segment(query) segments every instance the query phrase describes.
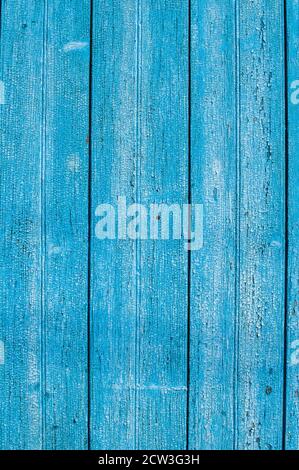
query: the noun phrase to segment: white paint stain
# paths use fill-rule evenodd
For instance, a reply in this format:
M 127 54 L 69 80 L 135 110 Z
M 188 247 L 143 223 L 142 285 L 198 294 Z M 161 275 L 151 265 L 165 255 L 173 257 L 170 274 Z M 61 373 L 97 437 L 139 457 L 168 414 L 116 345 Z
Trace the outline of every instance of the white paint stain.
M 220 174 L 222 170 L 222 166 L 221 161 L 217 159 L 212 162 L 212 166 L 213 172 L 215 175 L 220 175 Z
M 60 246 L 57 246 L 51 243 L 49 244 L 48 253 L 50 255 L 56 255 L 61 253 L 62 249 Z
M 4 105 L 5 103 L 5 86 L 3 81 L 0 81 L 0 105 Z
M 281 246 L 282 246 L 280 241 L 273 240 L 271 243 L 271 247 L 274 247 L 281 248 Z
M 127 384 L 113 384 L 112 387 L 115 390 L 122 390 L 126 389 L 131 390 L 151 390 L 165 392 L 179 392 L 183 391 L 183 392 L 187 391 L 187 387 L 178 385 L 179 386 L 167 386 L 152 384 L 147 385 L 131 384 L 125 385 Z
M 5 361 L 5 351 L 4 342 L 2 341 L 0 341 L 0 365 L 4 365 Z
M 78 154 L 73 154 L 69 156 L 67 160 L 67 165 L 70 171 L 74 173 L 77 173 L 80 169 L 80 158 Z
M 80 50 L 85 48 L 88 47 L 89 43 L 87 42 L 76 41 L 72 41 L 64 45 L 63 50 L 65 52 L 69 52 L 75 50 Z
M 291 344 L 291 349 L 294 350 L 291 355 L 291 365 L 294 366 L 299 364 L 299 340 L 294 340 Z

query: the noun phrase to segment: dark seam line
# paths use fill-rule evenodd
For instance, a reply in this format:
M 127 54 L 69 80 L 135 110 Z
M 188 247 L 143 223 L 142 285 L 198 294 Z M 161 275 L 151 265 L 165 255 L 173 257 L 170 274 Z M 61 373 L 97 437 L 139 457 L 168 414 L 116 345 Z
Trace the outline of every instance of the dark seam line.
M 2 0 L 0 0 L 0 40 L 2 35 L 2 33 L 1 35 L 2 31 Z
M 88 212 L 88 250 L 87 273 L 87 349 L 88 347 L 87 356 L 87 395 L 88 407 L 87 426 L 88 435 L 87 442 L 88 450 L 91 450 L 91 246 L 92 224 L 92 193 L 91 195 L 92 187 L 92 111 L 93 73 L 93 0 L 90 0 L 90 38 L 89 77 L 89 112 L 88 135 Z
M 139 0 L 137 0 L 135 4 L 136 8 L 136 51 L 135 62 L 136 70 L 135 74 L 136 86 L 136 98 L 135 137 L 135 150 L 136 154 L 135 167 L 136 171 L 135 180 L 135 202 L 140 202 L 140 164 L 141 142 L 141 115 L 140 117 L 141 109 L 141 53 L 142 41 L 141 10 L 141 4 Z M 139 309 L 141 301 L 140 297 L 141 295 L 138 272 L 141 267 L 141 256 L 140 251 L 141 247 L 136 238 L 134 246 L 135 252 L 135 303 L 135 322 L 134 355 L 134 380 L 135 384 L 134 399 L 134 450 L 139 450 L 139 428 L 138 424 L 139 410 L 139 401 L 140 397 L 138 387 L 140 383 L 140 372 L 139 368 L 140 364 L 140 338 L 139 325 L 140 321 L 139 314 Z
M 241 203 L 240 199 L 241 195 L 241 149 L 240 145 L 241 117 L 240 101 L 241 93 L 240 68 L 240 7 L 239 0 L 236 0 L 235 5 L 235 92 L 235 113 L 236 125 L 235 129 L 236 133 L 235 137 L 236 155 L 236 168 L 235 199 L 236 208 L 235 229 L 235 296 L 234 349 L 234 398 L 233 421 L 233 449 L 238 449 L 238 430 L 237 426 L 238 422 L 238 380 L 239 358 L 239 333 L 240 291 L 240 222 L 241 218 L 240 209 Z
M 284 67 L 285 79 L 284 83 L 285 107 L 285 229 L 285 266 L 284 279 L 285 283 L 284 288 L 285 295 L 284 304 L 284 362 L 283 389 L 283 412 L 282 435 L 282 449 L 285 450 L 286 446 L 287 409 L 287 374 L 288 332 L 288 282 L 289 256 L 289 245 L 288 230 L 289 226 L 288 207 L 288 192 L 289 186 L 288 181 L 289 159 L 289 133 L 288 128 L 289 124 L 288 101 L 288 33 L 287 10 L 287 0 L 284 0 Z
M 43 32 L 42 66 L 42 75 L 41 120 L 41 140 L 40 185 L 40 195 L 41 199 L 40 206 L 40 221 L 41 225 L 40 240 L 41 245 L 40 250 L 41 269 L 40 290 L 41 314 L 40 324 L 41 360 L 41 404 L 42 408 L 41 413 L 41 446 L 43 450 L 45 448 L 46 428 L 46 408 L 44 399 L 47 387 L 46 380 L 46 337 L 45 296 L 45 276 L 46 262 L 45 258 L 46 250 L 46 216 L 45 212 L 46 208 L 46 191 L 45 182 L 46 160 L 45 154 L 46 150 L 46 130 L 47 126 L 46 103 L 47 88 L 46 71 L 46 67 L 48 36 L 47 30 L 48 20 L 48 2 L 46 0 L 44 7 Z
M 189 248 L 188 253 L 187 272 L 188 270 L 187 281 L 187 388 L 186 411 L 186 448 L 188 451 L 189 446 L 190 406 L 190 338 L 191 316 L 191 251 Z M 191 0 L 189 0 L 188 3 L 188 204 L 191 204 L 192 200 L 192 196 L 191 173 L 192 175 L 191 160 L 192 156 L 191 151 L 191 26 L 192 28 L 191 19 Z M 191 222 L 189 219 L 189 225 Z

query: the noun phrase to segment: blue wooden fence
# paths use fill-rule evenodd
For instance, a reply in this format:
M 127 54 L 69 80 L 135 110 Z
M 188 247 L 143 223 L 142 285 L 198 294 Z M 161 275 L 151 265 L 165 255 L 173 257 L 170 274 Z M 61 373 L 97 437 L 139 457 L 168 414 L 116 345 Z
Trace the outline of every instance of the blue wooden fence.
M 0 97 L 0 428 L 1 449 L 299 449 L 299 164 L 297 152 L 299 145 L 299 0 L 70 0 L 1 0 Z M 199 251 L 186 251 L 183 240 L 99 240 L 95 235 L 97 205 L 104 203 L 116 205 L 124 195 L 128 203 L 204 204 L 204 245 Z

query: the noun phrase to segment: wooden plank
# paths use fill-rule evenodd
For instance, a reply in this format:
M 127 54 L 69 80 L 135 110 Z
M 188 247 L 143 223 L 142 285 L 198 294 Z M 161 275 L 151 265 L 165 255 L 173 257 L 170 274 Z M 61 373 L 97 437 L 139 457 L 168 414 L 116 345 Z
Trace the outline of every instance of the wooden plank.
M 192 0 L 191 19 L 191 166 L 192 202 L 204 204 L 204 245 L 202 250 L 191 252 L 190 321 L 190 381 L 189 414 L 189 449 L 232 449 L 234 445 L 234 357 L 236 254 L 236 205 L 237 175 L 235 76 L 236 63 L 235 54 L 235 2 L 228 2 L 224 0 Z
M 299 244 L 298 240 L 299 226 L 299 188 L 298 184 L 299 178 L 298 148 L 299 142 L 298 126 L 299 110 L 299 85 L 298 60 L 299 48 L 298 39 L 299 17 L 299 2 L 287 0 L 287 47 L 288 105 L 288 268 L 287 323 L 287 361 L 286 396 L 286 430 L 285 443 L 286 449 L 293 450 L 299 449 Z
M 239 76 L 240 94 L 240 254 L 240 306 L 238 330 L 237 436 L 236 447 L 242 449 L 280 449 L 282 445 L 284 336 L 284 237 L 285 223 L 284 210 L 285 202 L 284 185 L 285 131 L 284 94 L 284 16 L 282 0 L 274 0 L 270 3 L 265 0 L 254 1 L 241 0 L 239 6 L 240 72 Z
M 43 350 L 44 358 L 43 371 L 45 384 L 44 415 L 44 447 L 48 449 L 85 449 L 88 445 L 88 245 L 88 178 L 89 156 L 88 142 L 89 124 L 89 72 L 90 0 L 55 0 L 48 3 L 45 54 L 45 122 L 44 149 L 45 153 L 43 206 L 45 238 L 44 243 L 44 312 Z
M 0 366 L 0 387 L 1 391 L 0 412 L 1 425 L 0 432 L 0 449 L 38 449 L 42 447 L 42 425 L 41 352 L 41 199 L 42 119 L 43 50 L 44 28 L 44 3 L 37 0 L 2 1 L 1 20 L 1 73 L 0 77 L 5 87 L 5 104 L 0 104 L 0 146 L 1 150 L 0 209 L 1 236 L 0 241 L 0 299 L 1 321 L 0 336 L 5 348 L 5 363 Z
M 96 206 L 103 203 L 110 203 L 116 206 L 119 196 L 125 196 L 129 204 L 135 200 L 135 191 L 134 187 L 136 150 L 135 146 L 136 134 L 137 58 L 137 9 L 135 0 L 94 0 L 93 7 L 92 63 L 93 67 L 92 94 L 92 132 L 91 136 L 92 154 L 92 180 L 91 203 L 92 210 L 91 269 L 90 380 L 90 421 L 91 425 L 90 434 L 91 448 L 106 449 L 134 449 L 136 445 L 135 424 L 136 412 L 135 400 L 136 354 L 135 344 L 136 328 L 136 249 L 134 241 L 122 240 L 96 240 L 94 228 L 99 219 L 95 215 Z
M 138 449 L 186 449 L 187 369 L 188 269 L 188 253 L 183 240 L 151 240 L 139 243 L 139 256 L 137 270 L 138 291 L 136 344 L 137 352 L 137 417 Z M 137 199 L 149 208 L 151 204 L 177 204 L 182 208 L 188 201 L 188 2 L 157 0 L 150 0 L 146 2 L 139 2 L 139 64 L 140 70 L 138 111 L 139 111 L 136 185 Z
M 186 444 L 186 391 L 187 379 L 186 366 L 187 336 L 187 255 L 181 242 L 139 242 L 127 240 L 97 240 L 92 242 L 91 327 L 91 444 L 93 448 L 184 448 Z M 158 1 L 144 2 L 128 0 L 111 2 L 94 2 L 93 45 L 92 174 L 92 214 L 98 204 L 108 202 L 116 206 L 118 196 L 126 196 L 128 205 L 134 202 L 187 202 L 187 46 L 188 18 L 187 3 Z M 93 217 L 93 228 L 98 219 Z
M 298 208 L 297 117 L 299 98 L 297 67 L 298 2 L 287 0 L 288 52 L 288 248 L 287 335 L 284 339 L 285 239 L 285 165 L 284 0 L 246 0 L 184 0 L 82 0 L 42 2 L 35 0 L 1 1 L 0 96 L 0 221 L 3 233 L 0 242 L 0 391 L 0 447 L 4 449 L 84 449 L 88 447 L 88 414 L 90 410 L 90 447 L 104 449 L 233 449 L 280 449 L 284 442 L 286 449 L 299 448 L 298 359 Z M 148 210 L 151 203 L 188 203 L 188 171 L 191 175 L 191 202 L 204 204 L 204 249 L 190 253 L 190 319 L 188 315 L 188 256 L 182 241 L 97 240 L 94 231 L 100 215 L 95 210 L 100 203 L 118 204 L 123 195 L 128 205 L 140 201 Z M 89 136 L 89 44 L 91 8 L 93 4 L 91 132 Z M 88 222 L 91 230 L 90 329 L 88 333 Z M 285 408 L 283 402 L 284 346 L 287 346 Z M 191 72 L 190 105 L 188 109 L 188 65 Z M 91 222 L 88 218 L 89 182 L 91 182 Z M 188 129 L 192 145 L 188 159 Z M 88 403 L 88 369 L 90 373 L 90 399 Z M 92 147 L 92 159 L 89 163 L 89 137 Z M 190 349 L 186 342 L 190 325 Z M 188 34 L 192 51 L 188 54 Z

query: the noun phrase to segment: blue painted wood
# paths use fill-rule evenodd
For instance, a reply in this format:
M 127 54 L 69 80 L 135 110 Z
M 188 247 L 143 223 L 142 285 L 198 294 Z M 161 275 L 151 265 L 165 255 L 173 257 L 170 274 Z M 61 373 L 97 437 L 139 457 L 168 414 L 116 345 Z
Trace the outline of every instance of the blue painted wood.
M 0 249 L 0 306 L 1 316 L 0 337 L 5 349 L 5 363 L 0 365 L 0 388 L 1 392 L 0 409 L 0 449 L 40 449 L 42 445 L 42 431 L 41 336 L 41 207 L 42 117 L 44 14 L 44 2 L 21 0 L 17 2 L 8 0 L 1 3 L 1 79 L 5 88 L 5 104 L 0 104 L 0 123 L 1 135 L 0 142 L 1 164 L 0 191 L 0 220 L 1 226 Z
M 299 2 L 287 0 L 287 60 L 288 81 L 287 85 L 288 95 L 288 197 L 288 291 L 287 318 L 287 366 L 286 389 L 286 449 L 293 450 L 299 450 L 299 243 L 298 239 L 299 219 L 299 188 L 298 184 L 299 178 L 298 148 L 299 142 L 298 128 L 299 108 L 299 87 L 298 58 L 299 50 L 298 39 L 299 17 Z
M 201 0 L 52 0 L 1 0 L 0 93 L 0 222 L 2 229 L 0 241 L 0 447 L 4 449 L 87 449 L 89 432 L 91 448 L 106 449 L 232 449 L 280 449 L 284 440 L 287 449 L 298 449 L 298 204 L 297 119 L 299 96 L 297 69 L 298 1 L 287 0 L 288 66 L 288 266 L 287 326 L 285 320 L 285 151 L 284 0 Z M 131 202 L 187 204 L 191 189 L 191 202 L 204 204 L 204 249 L 190 254 L 190 268 L 183 241 L 98 240 L 95 235 L 97 206 L 102 203 L 119 204 L 121 195 Z M 92 82 L 89 76 L 91 19 L 92 23 Z M 287 372 L 284 404 L 283 399 L 285 344 Z M 90 323 L 87 309 L 90 292 Z M 191 281 L 188 307 L 188 277 Z
M 3 434 L 0 445 L 4 448 L 83 448 L 87 446 L 87 270 L 88 190 L 88 146 L 86 141 L 88 133 L 89 29 L 89 2 L 64 2 L 63 12 L 61 2 L 42 3 L 22 2 L 4 2 L 2 6 L 1 77 L 5 87 L 5 104 L 1 107 L 2 155 L 1 218 L 3 227 L 7 227 L 1 240 L 2 273 L 1 278 L 6 280 L 1 286 L 2 335 L 5 351 L 5 364 L 1 371 L 1 388 L 4 392 L 1 414 Z
M 238 3 L 239 17 L 240 63 L 239 70 L 240 104 L 239 124 L 240 128 L 240 233 L 239 270 L 240 300 L 238 328 L 237 375 L 237 435 L 236 446 L 241 449 L 278 449 L 282 447 L 284 336 L 284 241 L 285 219 L 284 215 L 285 199 L 284 184 L 285 180 L 284 165 L 285 149 L 284 70 L 284 17 L 282 0 L 273 0 L 271 3 L 265 0 L 255 1 L 243 0 Z
M 44 317 L 43 322 L 43 374 L 45 394 L 43 407 L 44 425 L 44 449 L 86 449 L 88 444 L 88 243 L 88 181 L 89 153 L 88 144 L 89 122 L 89 74 L 90 4 L 89 0 L 47 1 L 44 73 L 44 147 L 45 157 L 42 180 L 44 188 L 43 195 L 44 246 L 43 261 L 44 265 L 43 294 Z
M 142 449 L 186 449 L 187 373 L 188 283 L 188 254 L 183 240 L 152 240 L 138 243 L 137 272 L 136 348 L 137 358 L 136 396 L 137 446 Z M 175 204 L 181 207 L 188 202 L 188 2 L 157 0 L 139 1 L 139 20 L 137 64 L 139 68 L 137 106 L 138 115 L 137 128 L 137 164 L 135 181 L 136 199 L 149 208 L 151 204 Z
M 91 325 L 91 448 L 182 448 L 186 447 L 187 323 L 187 255 L 181 243 L 120 241 L 111 240 L 101 241 L 92 239 Z M 128 205 L 134 202 L 187 202 L 188 193 L 187 166 L 187 67 L 188 53 L 187 2 L 182 6 L 180 1 L 165 2 L 156 0 L 145 2 L 127 0 L 94 2 L 93 45 L 92 167 L 92 228 L 99 218 L 94 217 L 97 204 L 108 202 L 116 205 L 119 196 L 126 196 Z
M 190 348 L 189 448 L 194 449 L 232 449 L 234 445 L 234 382 L 235 322 L 236 300 L 235 292 L 236 272 L 236 215 L 237 161 L 236 138 L 236 77 L 235 2 L 192 0 L 191 21 L 191 166 L 192 202 L 204 204 L 204 245 L 202 250 L 191 252 Z
M 91 409 L 90 414 L 90 427 L 91 448 L 106 449 L 134 449 L 136 445 L 135 424 L 136 408 L 135 395 L 136 355 L 135 345 L 136 327 L 136 249 L 134 241 L 114 240 L 96 240 L 95 235 L 95 227 L 98 220 L 95 216 L 95 211 L 98 204 L 105 203 L 117 204 L 119 196 L 125 196 L 130 204 L 134 200 L 135 192 L 133 184 L 135 176 L 136 105 L 137 87 L 136 73 L 137 9 L 135 0 L 111 2 L 107 1 L 93 1 L 93 12 L 92 61 L 93 67 L 92 90 L 92 131 L 91 136 L 92 160 L 91 164 L 92 178 L 91 204 L 92 210 L 91 269 L 90 378 Z

